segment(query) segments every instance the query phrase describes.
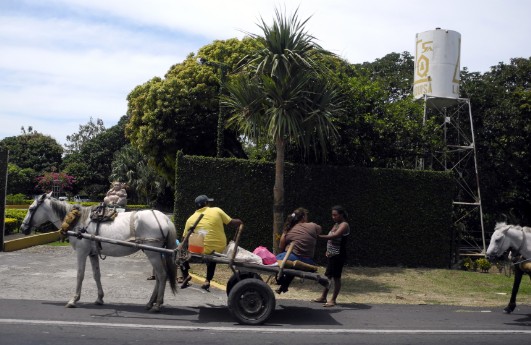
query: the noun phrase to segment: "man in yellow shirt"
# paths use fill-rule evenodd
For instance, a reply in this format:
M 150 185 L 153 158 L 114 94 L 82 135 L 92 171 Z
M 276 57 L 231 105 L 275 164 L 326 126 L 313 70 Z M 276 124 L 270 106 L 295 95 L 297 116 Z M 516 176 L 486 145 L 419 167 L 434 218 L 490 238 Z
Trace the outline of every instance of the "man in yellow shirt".
M 234 219 L 229 216 L 219 207 L 210 207 L 210 202 L 215 200 L 204 195 L 200 195 L 195 200 L 196 211 L 187 219 L 185 227 L 185 235 L 202 214 L 203 216 L 195 227 L 195 231 L 202 231 L 206 232 L 204 240 L 204 254 L 211 254 L 215 251 L 219 253 L 223 252 L 227 244 L 227 240 L 225 234 L 224 225 L 235 227 L 239 227 L 243 222 L 239 219 Z M 210 262 L 206 264 L 207 266 L 206 282 L 202 285 L 202 289 L 209 291 L 210 286 L 210 282 L 213 278 L 216 267 L 216 262 Z M 181 287 L 187 287 L 191 277 L 185 268 L 183 273 L 185 278 Z

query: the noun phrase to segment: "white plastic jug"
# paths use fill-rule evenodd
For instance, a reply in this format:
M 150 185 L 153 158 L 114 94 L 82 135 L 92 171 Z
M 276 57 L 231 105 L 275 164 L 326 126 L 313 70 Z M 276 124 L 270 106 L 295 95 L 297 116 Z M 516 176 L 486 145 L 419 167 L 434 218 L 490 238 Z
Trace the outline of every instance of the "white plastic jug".
M 192 233 L 189 238 L 188 248 L 189 252 L 200 254 L 204 253 L 204 239 L 207 232 L 206 230 L 200 229 L 199 231 L 195 232 Z

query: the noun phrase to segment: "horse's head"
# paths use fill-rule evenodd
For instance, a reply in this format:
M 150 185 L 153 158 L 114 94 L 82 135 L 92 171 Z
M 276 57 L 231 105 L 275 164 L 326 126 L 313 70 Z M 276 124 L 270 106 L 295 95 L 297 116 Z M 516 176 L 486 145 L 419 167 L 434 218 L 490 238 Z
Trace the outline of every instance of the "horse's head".
M 20 230 L 24 235 L 30 235 L 31 229 L 39 226 L 50 220 L 48 216 L 49 205 L 48 204 L 52 193 L 44 194 L 35 199 L 33 203 L 31 204 L 25 217 L 21 225 Z
M 507 234 L 511 226 L 505 222 L 498 222 L 494 228 L 494 232 L 491 237 L 490 243 L 486 253 L 487 257 L 491 260 L 502 256 L 506 251 L 510 249 L 512 242 L 513 241 L 507 238 Z

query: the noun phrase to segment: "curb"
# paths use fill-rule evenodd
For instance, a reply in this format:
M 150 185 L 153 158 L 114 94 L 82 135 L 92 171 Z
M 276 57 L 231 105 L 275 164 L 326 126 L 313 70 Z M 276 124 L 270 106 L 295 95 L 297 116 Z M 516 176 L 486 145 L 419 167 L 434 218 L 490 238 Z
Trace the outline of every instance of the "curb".
M 43 234 L 29 235 L 25 237 L 12 240 L 5 241 L 3 250 L 6 252 L 10 252 L 19 250 L 27 248 L 34 246 L 45 244 L 57 241 L 60 239 L 60 234 L 58 231 Z
M 192 280 L 197 282 L 198 283 L 203 283 L 205 279 L 205 277 L 199 276 L 195 274 L 189 273 L 189 274 L 192 278 Z M 210 283 L 210 286 L 222 290 L 226 290 L 226 286 L 222 284 L 216 282 L 212 280 Z

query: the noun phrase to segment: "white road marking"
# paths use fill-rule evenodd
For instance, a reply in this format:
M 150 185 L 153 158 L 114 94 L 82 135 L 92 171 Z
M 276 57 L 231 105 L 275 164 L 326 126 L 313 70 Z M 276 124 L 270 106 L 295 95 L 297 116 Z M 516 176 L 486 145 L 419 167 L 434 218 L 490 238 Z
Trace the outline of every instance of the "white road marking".
M 257 326 L 212 327 L 206 326 L 186 326 L 164 325 L 154 325 L 123 323 L 107 323 L 85 322 L 60 321 L 40 320 L 6 319 L 0 319 L 0 324 L 25 325 L 48 326 L 70 326 L 78 328 L 85 327 L 120 328 L 142 329 L 163 330 L 188 330 L 193 331 L 197 330 L 227 332 L 247 332 L 251 331 L 267 333 L 289 332 L 290 333 L 332 333 L 336 334 L 340 333 L 345 334 L 531 334 L 531 330 L 524 330 L 520 329 L 508 330 L 503 329 L 497 330 L 489 329 L 483 330 L 435 329 L 408 329 L 404 330 L 394 329 L 333 329 L 327 328 L 323 329 L 309 328 L 308 329 L 279 327 Z

